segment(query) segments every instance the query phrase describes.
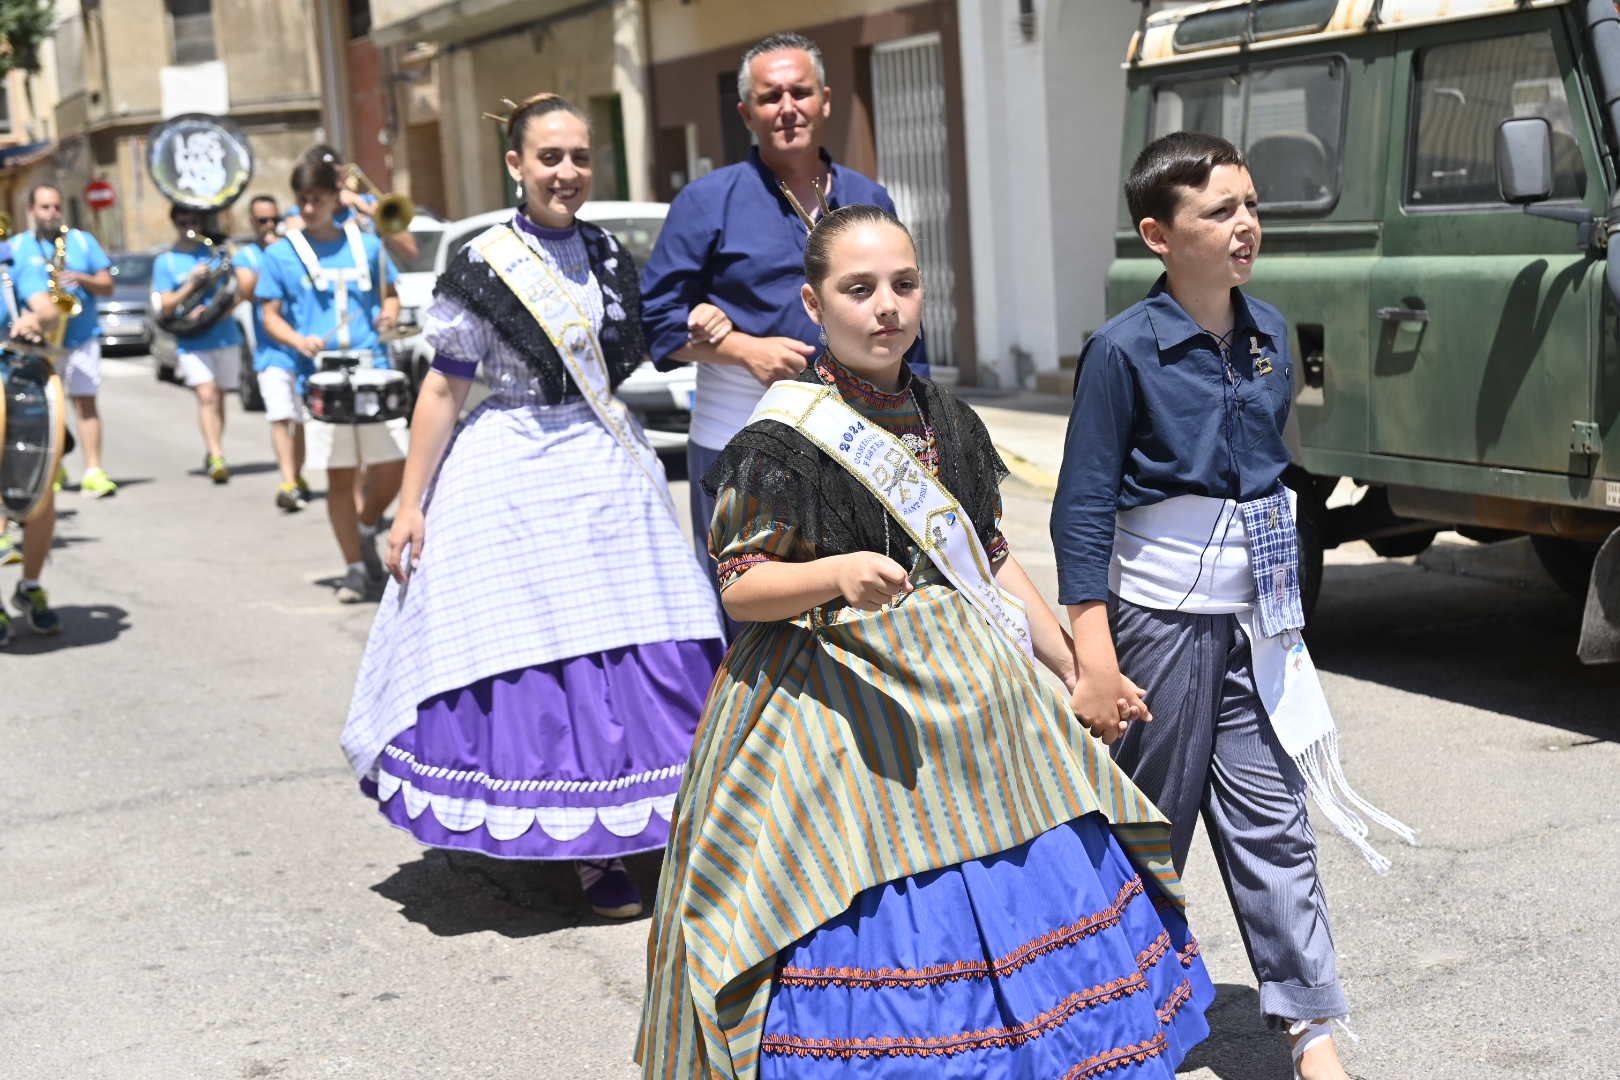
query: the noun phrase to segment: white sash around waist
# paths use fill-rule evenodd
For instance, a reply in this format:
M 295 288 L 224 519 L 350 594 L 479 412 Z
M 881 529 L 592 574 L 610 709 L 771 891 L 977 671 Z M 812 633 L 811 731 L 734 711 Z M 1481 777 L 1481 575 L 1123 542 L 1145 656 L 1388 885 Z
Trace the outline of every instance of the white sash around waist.
M 990 624 L 1003 632 L 1027 657 L 1034 657 L 1027 617 L 1023 604 L 997 584 L 986 552 L 967 513 L 956 498 L 925 469 L 897 437 L 867 420 L 845 402 L 834 387 L 786 380 L 770 386 L 749 421 L 770 419 L 797 430 L 864 485 L 958 591 Z
M 599 341 L 587 314 L 578 306 L 554 270 L 510 226 L 501 225 L 488 230 L 472 241 L 472 246 L 507 287 L 514 293 L 548 336 L 572 380 L 599 421 L 659 493 L 672 518 L 677 516 L 662 465 L 626 406 L 614 395 Z
M 1364 814 L 1409 843 L 1417 842 L 1411 829 L 1365 801 L 1351 789 L 1340 765 L 1335 724 L 1306 644 L 1297 629 L 1268 638 L 1261 633 L 1246 530 L 1235 500 L 1184 495 L 1118 513 L 1110 578 L 1111 589 L 1123 600 L 1149 609 L 1197 614 L 1234 614 L 1249 643 L 1256 691 L 1282 746 L 1301 771 L 1313 798 L 1332 822 L 1381 873 L 1390 862 L 1369 845 Z

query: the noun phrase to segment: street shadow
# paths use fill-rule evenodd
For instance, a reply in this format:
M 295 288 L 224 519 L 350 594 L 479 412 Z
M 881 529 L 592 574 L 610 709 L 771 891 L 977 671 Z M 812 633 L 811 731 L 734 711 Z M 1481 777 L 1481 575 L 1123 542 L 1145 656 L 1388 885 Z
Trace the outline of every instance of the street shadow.
M 232 477 L 256 475 L 266 473 L 279 472 L 279 466 L 274 462 L 251 462 L 243 464 L 229 464 L 229 470 Z M 200 466 L 187 470 L 187 475 L 198 477 L 207 477 L 207 470 Z
M 1516 582 L 1503 570 L 1513 549 L 1492 551 L 1495 545 L 1469 549 L 1434 550 L 1414 563 L 1396 560 L 1326 567 L 1320 602 L 1307 632 L 1313 658 L 1322 670 L 1570 731 L 1594 740 L 1620 742 L 1620 665 L 1585 666 L 1576 657 L 1582 606 L 1548 582 L 1528 574 Z M 1504 577 L 1468 577 L 1470 571 L 1500 574 Z
M 16 616 L 13 621 L 13 639 L 6 652 L 25 655 L 53 653 L 66 649 L 89 647 L 106 644 L 115 640 L 130 627 L 127 610 L 114 605 L 66 605 L 53 608 L 61 621 L 61 633 L 47 637 L 35 635 L 28 630 L 25 619 Z
M 1207 1068 L 1221 1080 L 1254 1080 L 1259 1077 L 1283 1077 L 1291 1074 L 1291 1059 L 1283 1033 L 1269 1029 L 1261 1013 L 1258 992 L 1252 987 L 1233 984 L 1216 984 L 1216 997 L 1206 1013 L 1210 1036 L 1192 1049 L 1177 1071 L 1185 1074 Z
M 594 916 L 586 902 L 574 868 L 569 862 L 494 859 L 477 853 L 428 849 L 416 861 L 400 865 L 387 879 L 371 887 L 373 892 L 399 905 L 400 916 L 438 936 L 451 937 L 488 931 L 513 939 L 539 936 L 580 926 L 644 921 L 648 914 L 634 920 L 609 920 Z M 625 865 L 643 895 L 645 908 L 649 914 L 656 891 L 661 854 L 649 853 L 625 858 Z

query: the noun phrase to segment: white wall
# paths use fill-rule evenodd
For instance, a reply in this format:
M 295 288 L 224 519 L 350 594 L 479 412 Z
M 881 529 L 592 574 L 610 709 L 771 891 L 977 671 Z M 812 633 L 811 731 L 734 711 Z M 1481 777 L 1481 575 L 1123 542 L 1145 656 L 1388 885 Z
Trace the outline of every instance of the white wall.
M 1114 250 L 1114 230 L 1121 193 L 1121 130 L 1125 100 L 1125 75 L 1120 65 L 1140 16 L 1140 7 L 1125 0 L 1054 0 L 1048 3 L 1041 32 L 1046 54 L 1045 77 L 1048 160 L 1052 175 L 1053 274 L 1057 293 L 1057 354 L 1077 355 L 1087 335 L 1103 322 L 1105 275 Z

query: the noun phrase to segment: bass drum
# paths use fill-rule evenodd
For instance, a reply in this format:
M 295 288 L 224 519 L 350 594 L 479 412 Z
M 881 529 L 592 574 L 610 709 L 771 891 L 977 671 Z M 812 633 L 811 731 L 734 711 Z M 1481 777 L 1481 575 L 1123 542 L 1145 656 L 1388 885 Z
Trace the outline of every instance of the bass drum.
M 65 398 L 61 380 L 42 359 L 0 350 L 0 459 L 0 499 L 4 516 L 27 523 L 35 514 L 53 484 L 66 443 Z

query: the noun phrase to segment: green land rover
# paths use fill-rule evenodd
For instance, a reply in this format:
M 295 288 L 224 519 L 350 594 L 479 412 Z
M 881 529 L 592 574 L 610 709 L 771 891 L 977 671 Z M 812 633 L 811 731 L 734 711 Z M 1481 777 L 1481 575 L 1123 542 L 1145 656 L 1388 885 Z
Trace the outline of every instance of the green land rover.
M 1554 580 L 1587 599 L 1580 654 L 1592 662 L 1620 660 L 1620 243 L 1609 247 L 1610 230 L 1620 231 L 1620 28 L 1614 0 L 1221 0 L 1147 15 L 1129 46 L 1125 162 L 1156 136 L 1184 128 L 1222 135 L 1246 150 L 1260 200 L 1265 246 L 1250 290 L 1279 307 L 1293 325 L 1298 441 L 1290 483 L 1299 492 L 1304 581 L 1311 600 L 1320 584 L 1322 548 L 1361 538 L 1385 556 L 1417 554 L 1445 527 L 1484 540 L 1527 534 Z M 1140 298 L 1161 271 L 1122 216 L 1106 294 L 1114 313 Z M 1359 501 L 1329 509 L 1327 496 L 1346 477 L 1366 487 Z

